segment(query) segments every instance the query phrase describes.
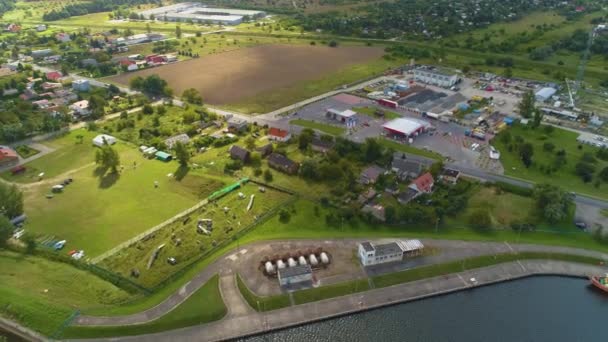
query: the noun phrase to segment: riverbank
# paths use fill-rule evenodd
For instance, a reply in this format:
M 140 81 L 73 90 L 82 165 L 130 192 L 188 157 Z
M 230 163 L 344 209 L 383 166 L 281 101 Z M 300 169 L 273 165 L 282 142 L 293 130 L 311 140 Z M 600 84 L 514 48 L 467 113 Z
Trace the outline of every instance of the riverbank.
M 169 339 L 173 341 L 216 341 L 260 334 L 273 330 L 282 329 L 359 312 L 450 293 L 475 287 L 484 286 L 526 277 L 542 275 L 551 275 L 575 277 L 585 277 L 589 275 L 606 272 L 604 267 L 559 261 L 533 260 L 526 260 L 501 264 L 413 282 L 331 299 L 291 307 L 264 313 L 249 313 L 236 317 L 232 317 L 208 324 L 155 334 L 118 338 L 127 341 L 160 341 Z

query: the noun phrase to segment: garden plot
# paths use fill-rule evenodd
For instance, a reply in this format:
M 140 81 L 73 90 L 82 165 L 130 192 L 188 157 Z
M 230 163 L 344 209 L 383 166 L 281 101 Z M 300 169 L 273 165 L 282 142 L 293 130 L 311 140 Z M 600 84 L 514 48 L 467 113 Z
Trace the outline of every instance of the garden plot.
M 259 186 L 254 184 L 248 184 L 235 190 L 216 201 L 211 202 L 194 213 L 168 225 L 155 233 L 101 261 L 98 265 L 127 277 L 146 287 L 153 287 L 192 262 L 202 255 L 208 253 L 221 244 L 234 238 L 239 233 L 254 223 L 266 214 L 290 198 L 289 194 L 266 188 L 264 192 L 260 191 Z M 251 199 L 251 195 L 255 196 L 249 212 L 247 208 Z

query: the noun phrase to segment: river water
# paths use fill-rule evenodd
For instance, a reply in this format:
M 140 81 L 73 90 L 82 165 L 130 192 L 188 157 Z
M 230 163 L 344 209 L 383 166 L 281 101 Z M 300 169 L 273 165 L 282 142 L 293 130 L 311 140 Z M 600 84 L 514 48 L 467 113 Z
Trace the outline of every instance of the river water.
M 527 341 L 555 341 L 582 342 L 608 341 L 608 295 L 590 287 L 587 280 L 557 277 L 534 277 L 525 279 L 483 287 L 446 295 L 365 312 L 248 338 L 241 341 L 250 342 L 275 341 L 299 342 L 342 341 L 373 341 L 377 342 L 392 341 L 464 341 L 468 342 Z

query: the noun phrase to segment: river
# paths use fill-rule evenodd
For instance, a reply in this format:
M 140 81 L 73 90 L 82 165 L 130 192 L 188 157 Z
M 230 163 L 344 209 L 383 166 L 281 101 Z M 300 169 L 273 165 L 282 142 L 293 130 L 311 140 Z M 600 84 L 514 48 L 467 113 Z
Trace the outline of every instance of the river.
M 520 280 L 493 285 L 346 316 L 248 338 L 240 340 L 244 342 L 278 341 L 295 342 L 350 341 L 464 341 L 468 342 L 531 341 L 557 341 L 580 342 L 607 341 L 608 295 L 588 286 L 587 280 L 558 277 L 533 277 Z

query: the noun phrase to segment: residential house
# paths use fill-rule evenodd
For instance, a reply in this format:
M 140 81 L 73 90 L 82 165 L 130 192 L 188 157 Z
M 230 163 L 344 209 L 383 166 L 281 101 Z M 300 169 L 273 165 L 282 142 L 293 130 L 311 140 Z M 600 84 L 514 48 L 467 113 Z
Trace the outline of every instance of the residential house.
M 284 172 L 288 174 L 296 174 L 299 168 L 299 164 L 297 162 L 293 161 L 285 156 L 277 153 L 271 153 L 268 158 L 268 162 L 269 166 L 277 170 Z
M 256 149 L 256 151 L 260 153 L 261 157 L 263 158 L 269 155 L 273 152 L 273 147 L 272 143 L 269 143 Z
M 59 71 L 52 71 L 46 73 L 46 77 L 49 81 L 53 81 L 55 82 L 59 80 L 64 75 Z
M 86 92 L 89 91 L 90 87 L 90 85 L 89 80 L 85 79 L 77 79 L 72 82 L 72 89 L 76 91 L 82 92 Z
M 384 169 L 378 166 L 374 165 L 367 168 L 362 171 L 359 179 L 359 183 L 367 185 L 368 184 L 375 184 L 378 179 L 385 171 Z
M 415 190 L 420 193 L 431 193 L 433 189 L 434 184 L 434 180 L 432 176 L 432 175 L 428 172 L 415 179 L 409 186 L 409 188 Z
M 377 193 L 373 188 L 369 188 L 368 190 L 361 194 L 359 196 L 357 201 L 362 205 L 366 204 L 377 196 Z
M 40 58 L 51 55 L 54 52 L 50 49 L 41 49 L 39 50 L 35 50 L 31 52 L 31 56 L 34 58 Z
M 60 32 L 55 35 L 55 37 L 59 42 L 66 43 L 71 41 L 71 38 L 69 34 L 68 33 Z
M 312 150 L 316 152 L 325 153 L 332 149 L 334 145 L 333 141 L 324 140 L 316 137 L 315 136 L 312 140 L 310 145 Z
M 86 116 L 90 114 L 91 112 L 89 108 L 89 101 L 87 100 L 83 100 L 74 103 L 69 107 L 73 112 L 74 114 L 82 116 Z
M 50 64 L 55 64 L 59 62 L 62 58 L 62 56 L 60 55 L 54 55 L 50 56 L 44 57 L 43 61 Z
M 14 33 L 21 31 L 21 26 L 17 24 L 13 23 L 6 25 L 5 31 L 11 32 Z
M 361 210 L 361 212 L 370 214 L 379 221 L 384 222 L 386 221 L 385 210 L 385 209 L 382 205 L 378 204 L 366 204 Z
M 145 57 L 146 62 L 152 65 L 162 64 L 166 63 L 166 59 L 165 56 L 156 54 L 152 55 L 149 55 Z
M 394 196 L 398 195 L 400 190 L 398 184 L 394 183 L 390 184 L 388 184 L 385 188 L 385 192 Z
M 96 66 L 99 64 L 96 59 L 92 58 L 88 58 L 80 61 L 80 63 L 83 67 L 92 66 Z
M 10 96 L 17 95 L 19 93 L 18 89 L 11 88 L 9 89 L 4 89 L 3 92 L 3 96 Z
M 249 160 L 250 156 L 250 152 L 247 150 L 236 145 L 232 145 L 229 151 L 231 159 L 240 160 L 244 163 L 245 163 Z
M 24 92 L 18 97 L 21 99 L 25 101 L 29 101 L 38 97 L 38 94 L 33 90 L 29 88 L 28 88 L 24 90 Z
M 47 26 L 43 24 L 39 24 L 41 25 L 37 25 L 36 30 L 38 32 L 42 32 L 46 30 L 47 30 Z
M 399 158 L 394 158 L 391 165 L 392 170 L 397 176 L 401 180 L 405 180 L 409 178 L 415 178 L 419 176 L 423 168 L 421 163 L 412 160 Z
M 421 194 L 417 191 L 413 189 L 408 187 L 407 189 L 399 193 L 397 197 L 398 202 L 402 204 L 406 204 Z
M 61 83 L 51 82 L 45 82 L 41 84 L 41 88 L 45 91 L 51 91 L 49 90 L 59 89 L 63 88 L 63 85 Z
M 4 167 L 5 166 L 15 164 L 19 161 L 19 158 L 16 152 L 10 148 L 6 146 L 0 146 L 0 166 Z
M 274 127 L 271 127 L 268 132 L 268 139 L 271 140 L 277 141 L 284 142 L 288 141 L 291 137 L 291 135 L 289 131 Z
M 168 148 L 171 149 L 174 147 L 177 142 L 181 142 L 183 144 L 188 144 L 190 141 L 190 137 L 186 134 L 178 134 L 180 135 L 173 136 L 165 140 L 165 143 Z
M 233 133 L 239 133 L 244 132 L 248 129 L 248 125 L 247 121 L 234 118 L 230 118 L 227 122 L 228 126 L 228 130 Z
M 134 63 L 127 66 L 127 71 L 137 71 L 139 69 L 139 65 L 136 63 Z
M 439 179 L 445 183 L 451 184 L 456 185 L 460 176 L 460 171 L 452 169 L 446 168 L 444 168 L 439 177 Z

